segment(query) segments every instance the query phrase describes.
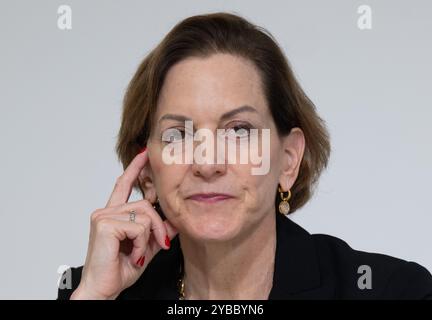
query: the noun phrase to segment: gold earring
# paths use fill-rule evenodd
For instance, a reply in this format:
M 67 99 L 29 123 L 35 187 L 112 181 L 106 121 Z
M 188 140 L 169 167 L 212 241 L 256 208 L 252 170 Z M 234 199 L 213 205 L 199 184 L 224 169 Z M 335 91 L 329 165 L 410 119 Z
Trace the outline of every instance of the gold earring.
M 288 190 L 288 195 L 284 197 L 284 193 L 280 186 L 279 185 L 278 191 L 280 192 L 280 196 L 282 200 L 279 204 L 279 211 L 280 213 L 285 215 L 286 216 L 288 215 L 290 208 L 288 201 L 291 197 L 291 192 L 292 191 Z
M 159 202 L 159 200 L 157 196 L 156 200 L 153 205 L 153 208 L 156 209 L 156 206 Z

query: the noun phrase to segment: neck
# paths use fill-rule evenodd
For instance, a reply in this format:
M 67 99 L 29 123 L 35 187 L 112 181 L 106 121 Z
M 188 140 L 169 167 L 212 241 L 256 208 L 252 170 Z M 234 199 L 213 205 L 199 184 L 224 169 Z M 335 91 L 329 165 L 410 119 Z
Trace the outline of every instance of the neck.
M 263 220 L 246 232 L 247 236 L 234 239 L 228 242 L 214 243 L 198 243 L 185 235 L 179 235 L 184 259 L 184 268 L 185 272 L 184 279 L 186 299 L 218 299 L 222 300 L 229 299 L 267 299 L 272 287 L 276 244 L 276 218 L 273 211 L 265 216 Z

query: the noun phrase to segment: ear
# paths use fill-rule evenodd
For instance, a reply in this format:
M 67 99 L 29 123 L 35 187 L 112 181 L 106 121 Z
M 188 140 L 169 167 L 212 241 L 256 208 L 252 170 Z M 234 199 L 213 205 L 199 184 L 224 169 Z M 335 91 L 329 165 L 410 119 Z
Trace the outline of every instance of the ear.
M 144 193 L 144 198 L 152 203 L 154 203 L 157 199 L 156 189 L 154 184 L 153 173 L 149 160 L 145 165 L 143 169 L 141 171 L 138 178 L 139 184 L 139 186 Z
M 279 180 L 280 185 L 283 191 L 287 191 L 291 188 L 298 176 L 299 171 L 301 162 L 304 154 L 305 146 L 305 139 L 303 131 L 299 128 L 293 128 L 288 136 L 282 137 L 282 165 L 281 174 Z

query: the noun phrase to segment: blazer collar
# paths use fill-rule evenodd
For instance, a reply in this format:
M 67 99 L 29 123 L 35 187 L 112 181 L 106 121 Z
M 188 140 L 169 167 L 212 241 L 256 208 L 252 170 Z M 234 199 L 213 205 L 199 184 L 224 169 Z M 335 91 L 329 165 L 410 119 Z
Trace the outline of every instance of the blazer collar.
M 277 239 L 275 259 L 275 266 L 273 278 L 273 286 L 268 299 L 279 299 L 294 298 L 296 295 L 307 296 L 307 291 L 316 288 L 320 286 L 320 273 L 317 254 L 314 242 L 312 236 L 305 230 L 290 219 L 279 213 L 276 213 L 276 225 Z

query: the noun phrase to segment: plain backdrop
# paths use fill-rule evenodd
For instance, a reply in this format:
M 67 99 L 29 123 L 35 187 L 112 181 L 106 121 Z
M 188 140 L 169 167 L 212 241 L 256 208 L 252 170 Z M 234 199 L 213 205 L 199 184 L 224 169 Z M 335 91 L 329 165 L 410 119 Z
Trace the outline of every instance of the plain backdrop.
M 431 209 L 432 153 L 430 140 L 432 136 L 431 59 L 432 1 L 375 1 L 304 1 L 114 1 L 33 1 L 1 0 L 0 5 L 0 140 L 1 144 L 0 171 L 0 299 L 55 299 L 57 294 L 58 267 L 62 265 L 77 266 L 83 264 L 86 255 L 90 213 L 104 206 L 122 169 L 114 151 L 120 120 L 122 99 L 127 85 L 140 62 L 177 22 L 191 15 L 221 11 L 237 13 L 270 31 L 284 50 L 301 84 L 327 123 L 331 135 L 332 149 L 330 164 L 321 179 L 313 199 L 291 218 L 312 233 L 326 233 L 342 238 L 356 249 L 387 254 L 418 262 L 432 271 L 432 214 Z M 59 30 L 57 9 L 64 3 L 72 8 L 72 30 Z M 369 5 L 372 10 L 372 30 L 360 30 L 357 25 L 360 5 Z M 135 192 L 131 200 L 138 199 Z

